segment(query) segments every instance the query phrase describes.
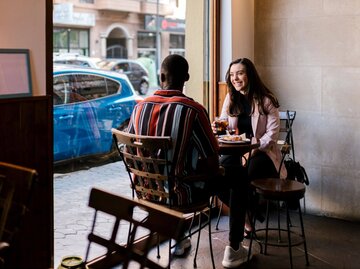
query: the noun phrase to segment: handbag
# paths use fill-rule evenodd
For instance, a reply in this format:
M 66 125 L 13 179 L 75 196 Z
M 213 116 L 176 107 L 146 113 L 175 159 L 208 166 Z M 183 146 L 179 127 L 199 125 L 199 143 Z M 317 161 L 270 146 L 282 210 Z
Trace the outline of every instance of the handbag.
M 297 162 L 290 158 L 289 158 L 284 161 L 284 164 L 287 170 L 288 175 L 287 178 L 293 180 L 295 180 L 299 182 L 304 184 L 309 185 L 309 181 L 308 176 L 304 167 L 298 162 Z
M 288 175 L 287 179 L 291 180 L 295 180 L 299 182 L 304 184 L 309 185 L 309 180 L 305 169 L 300 163 L 295 161 L 289 157 L 288 159 L 284 160 L 284 164 L 287 170 Z M 288 204 L 288 208 L 291 210 L 295 210 L 298 209 L 299 204 L 298 200 L 289 200 L 287 204 Z

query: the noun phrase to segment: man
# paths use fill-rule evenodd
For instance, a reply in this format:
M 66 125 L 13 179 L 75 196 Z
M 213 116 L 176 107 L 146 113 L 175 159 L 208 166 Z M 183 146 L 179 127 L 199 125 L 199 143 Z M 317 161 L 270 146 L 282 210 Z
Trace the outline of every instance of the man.
M 239 167 L 226 167 L 225 177 L 219 178 L 214 177 L 219 170 L 218 142 L 213 134 L 208 114 L 203 106 L 182 93 L 185 82 L 189 80 L 189 67 L 186 59 L 179 55 L 168 55 L 161 64 L 160 84 L 161 89 L 156 91 L 153 96 L 147 97 L 134 108 L 128 128 L 129 132 L 141 135 L 171 136 L 175 144 L 171 162 L 175 164 L 172 172 L 180 177 L 195 174 L 208 174 L 210 191 L 218 195 L 225 204 L 230 205 L 230 231 L 229 236 L 230 246 L 226 246 L 223 262 L 223 266 L 231 268 L 237 267 L 247 260 L 247 249 L 241 245 L 243 238 L 243 230 L 245 219 L 245 212 L 247 197 L 247 191 L 245 181 L 239 179 Z M 189 184 L 182 182 L 176 182 L 174 189 L 177 198 L 174 204 L 183 205 L 195 203 L 200 197 L 209 196 L 209 191 L 204 189 L 204 182 L 196 182 Z M 190 239 L 181 241 L 175 251 L 175 255 L 182 255 L 185 249 L 191 246 Z

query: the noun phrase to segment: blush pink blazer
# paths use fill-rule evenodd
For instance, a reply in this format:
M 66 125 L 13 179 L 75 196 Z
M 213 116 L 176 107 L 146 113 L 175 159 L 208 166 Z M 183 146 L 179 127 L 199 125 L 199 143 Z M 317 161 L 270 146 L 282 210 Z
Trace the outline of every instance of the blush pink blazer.
M 252 128 L 254 136 L 260 143 L 259 150 L 264 151 L 270 158 L 273 162 L 277 170 L 279 169 L 282 157 L 279 146 L 277 145 L 277 141 L 279 137 L 280 123 L 279 113 L 279 109 L 273 106 L 269 98 L 265 97 L 264 102 L 265 111 L 269 113 L 266 115 L 260 115 L 259 110 L 258 102 L 254 101 L 254 112 L 251 116 L 251 120 Z M 229 94 L 227 94 L 223 104 L 222 111 L 220 117 L 222 119 L 228 119 L 229 127 L 235 129 L 237 128 L 238 118 L 229 116 L 227 112 L 227 108 L 230 102 L 230 98 Z M 282 165 L 280 173 L 280 178 L 286 178 L 287 174 L 286 167 Z

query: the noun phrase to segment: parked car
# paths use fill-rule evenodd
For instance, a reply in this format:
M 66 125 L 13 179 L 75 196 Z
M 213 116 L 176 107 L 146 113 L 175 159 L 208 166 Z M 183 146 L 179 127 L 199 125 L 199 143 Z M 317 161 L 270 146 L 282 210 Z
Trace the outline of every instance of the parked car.
M 134 88 L 139 94 L 144 95 L 148 92 L 149 86 L 149 77 L 147 69 L 139 62 L 135 60 L 123 59 L 104 59 L 93 57 L 84 56 L 77 54 L 67 53 L 63 54 L 55 53 L 53 55 L 53 62 L 57 64 L 62 64 L 75 65 L 85 67 L 90 67 L 100 69 L 115 71 L 126 74 Z
M 56 64 L 64 64 L 80 66 L 85 67 L 89 67 L 93 68 L 100 69 L 105 65 L 107 64 L 107 60 L 95 57 L 91 57 L 80 55 L 76 53 L 53 53 L 53 63 Z
M 136 91 L 143 95 L 147 94 L 149 87 L 149 75 L 147 69 L 139 62 L 135 60 L 123 59 L 107 59 L 107 63 L 102 66 L 103 69 L 116 71 L 127 75 L 130 81 L 134 87 Z
M 126 128 L 131 114 L 136 103 L 142 99 L 134 90 L 126 75 L 111 71 L 62 65 L 54 65 L 53 78 L 53 103 L 54 107 L 53 111 L 54 131 L 54 162 L 67 161 L 91 155 L 108 153 L 112 150 L 113 142 L 111 128 L 115 128 L 122 129 Z

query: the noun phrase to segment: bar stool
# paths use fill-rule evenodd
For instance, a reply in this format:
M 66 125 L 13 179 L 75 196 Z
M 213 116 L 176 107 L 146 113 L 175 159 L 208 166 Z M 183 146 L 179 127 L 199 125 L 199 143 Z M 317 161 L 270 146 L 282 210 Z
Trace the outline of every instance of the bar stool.
M 250 257 L 252 244 L 254 238 L 260 245 L 260 251 L 262 254 L 262 245 L 264 245 L 264 255 L 267 255 L 267 246 L 288 247 L 291 268 L 293 268 L 292 251 L 292 247 L 303 244 L 305 254 L 306 264 L 308 267 L 309 263 L 304 228 L 301 208 L 299 200 L 304 197 L 305 191 L 305 185 L 296 181 L 277 178 L 267 178 L 265 179 L 258 179 L 251 182 L 251 187 L 254 188 L 255 193 L 261 197 L 266 201 L 266 228 L 256 229 L 256 218 L 253 218 L 252 224 L 254 232 L 251 235 L 248 260 Z M 293 203 L 296 202 L 301 226 L 301 234 L 291 230 L 290 217 L 288 205 L 290 202 Z M 278 206 L 278 223 L 277 227 L 269 227 L 269 205 L 271 201 L 275 201 Z M 280 209 L 280 203 L 284 202 L 286 213 L 286 229 L 281 228 Z M 278 241 L 276 242 L 273 240 L 269 242 L 268 237 L 269 231 L 274 231 L 278 233 Z M 287 233 L 287 242 L 281 242 L 281 233 L 282 231 Z M 260 241 L 258 236 L 256 236 L 261 233 L 265 232 L 265 239 Z M 297 237 L 298 240 L 292 242 L 292 235 Z

